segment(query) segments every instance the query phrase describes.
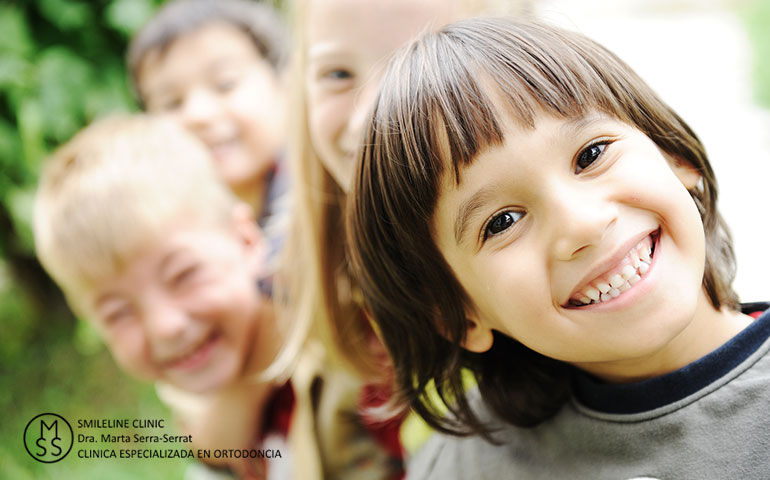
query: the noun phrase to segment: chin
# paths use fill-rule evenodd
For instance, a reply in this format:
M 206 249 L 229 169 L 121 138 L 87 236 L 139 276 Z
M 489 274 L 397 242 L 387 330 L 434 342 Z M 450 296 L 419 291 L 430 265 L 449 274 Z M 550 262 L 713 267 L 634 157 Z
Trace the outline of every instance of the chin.
M 234 362 L 228 365 L 222 365 L 214 369 L 207 369 L 207 371 L 187 378 L 181 379 L 171 382 L 180 388 L 198 394 L 210 394 L 226 388 L 238 382 L 241 376 L 240 368 Z

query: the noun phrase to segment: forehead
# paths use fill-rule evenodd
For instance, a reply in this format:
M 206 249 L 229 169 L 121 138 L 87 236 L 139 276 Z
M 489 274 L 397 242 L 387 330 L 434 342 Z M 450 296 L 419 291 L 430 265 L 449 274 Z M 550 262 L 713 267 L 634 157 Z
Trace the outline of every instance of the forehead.
M 225 256 L 235 256 L 241 251 L 234 248 L 237 244 L 235 235 L 224 227 L 208 224 L 185 223 L 148 236 L 145 241 L 124 252 L 120 263 L 113 264 L 112 268 L 103 270 L 100 276 L 86 283 L 91 298 L 96 300 L 113 291 L 138 291 L 155 280 L 160 280 L 164 274 L 190 260 L 216 263 Z
M 146 55 L 142 63 L 139 79 L 144 89 L 153 89 L 165 83 L 184 80 L 191 75 L 202 75 L 223 62 L 249 61 L 262 58 L 250 35 L 235 26 L 224 22 L 216 21 L 201 26 L 176 38 L 168 46 L 152 48 Z
M 309 0 L 306 13 L 307 23 L 306 34 L 308 55 L 311 59 L 322 57 L 327 54 L 342 51 L 364 55 L 373 61 L 390 54 L 403 44 L 427 28 L 438 27 L 456 19 L 458 15 L 457 1 L 437 0 L 395 0 L 384 2 L 380 0 Z
M 437 203 L 433 221 L 435 230 L 439 237 L 439 244 L 458 243 L 466 239 L 467 220 L 474 218 L 481 207 L 502 197 L 532 200 L 543 192 L 538 188 L 543 177 L 554 173 L 553 164 L 558 165 L 557 172 L 564 168 L 563 159 L 571 159 L 579 148 L 584 146 L 586 141 L 599 135 L 621 136 L 636 129 L 602 112 L 590 110 L 584 114 L 573 117 L 560 117 L 541 110 L 536 112 L 531 125 L 518 121 L 509 114 L 500 114 L 503 135 L 501 143 L 489 143 L 468 161 L 461 165 L 456 165 L 457 173 L 453 175 L 452 165 L 446 165 L 438 187 Z

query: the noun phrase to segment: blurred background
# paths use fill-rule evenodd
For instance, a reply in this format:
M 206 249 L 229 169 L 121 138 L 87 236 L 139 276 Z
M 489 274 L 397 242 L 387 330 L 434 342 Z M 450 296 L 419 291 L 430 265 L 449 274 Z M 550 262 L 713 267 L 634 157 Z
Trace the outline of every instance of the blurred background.
M 135 382 L 120 371 L 93 332 L 71 315 L 58 289 L 51 282 L 34 257 L 31 218 L 33 197 L 40 166 L 49 153 L 91 120 L 110 112 L 136 109 L 128 86 L 123 55 L 130 36 L 148 19 L 161 0 L 98 0 L 92 1 L 50 0 L 18 1 L 0 0 L 0 411 L 3 416 L 0 439 L 0 478 L 14 479 L 181 478 L 185 465 L 183 460 L 79 460 L 71 455 L 54 465 L 38 463 L 28 455 L 21 440 L 26 423 L 39 413 L 56 412 L 73 422 L 75 418 L 156 418 L 168 415 L 157 400 L 152 386 Z
M 36 181 L 42 162 L 54 148 L 96 117 L 114 111 L 135 110 L 122 58 L 129 38 L 149 17 L 162 0 L 0 0 L 0 410 L 3 416 L 0 439 L 0 477 L 17 479 L 60 478 L 181 478 L 186 464 L 181 460 L 63 460 L 54 467 L 36 462 L 23 449 L 22 433 L 27 422 L 40 412 L 56 412 L 68 418 L 155 418 L 167 415 L 150 386 L 138 384 L 120 372 L 91 330 L 69 312 L 61 295 L 34 258 L 31 228 L 31 211 Z M 536 13 L 555 23 L 578 30 L 605 44 L 635 68 L 692 127 L 705 143 L 721 185 L 722 210 L 734 230 L 739 266 L 736 288 L 743 301 L 770 300 L 770 283 L 762 275 L 770 263 L 764 256 L 768 235 L 770 159 L 770 0 L 533 0 Z

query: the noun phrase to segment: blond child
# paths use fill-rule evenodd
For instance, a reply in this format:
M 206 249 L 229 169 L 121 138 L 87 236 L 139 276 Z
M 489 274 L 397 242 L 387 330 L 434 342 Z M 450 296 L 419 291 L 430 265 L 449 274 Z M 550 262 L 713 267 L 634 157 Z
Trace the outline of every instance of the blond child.
M 283 162 L 287 124 L 284 70 L 289 50 L 288 35 L 278 14 L 268 3 L 245 0 L 175 0 L 165 4 L 133 38 L 127 52 L 127 61 L 133 86 L 142 107 L 149 112 L 169 114 L 196 134 L 210 149 L 218 172 L 238 197 L 253 208 L 261 226 L 281 208 L 279 200 L 287 189 L 288 181 Z
M 730 238 L 716 207 L 717 183 L 701 143 L 687 125 L 620 59 L 583 35 L 538 23 L 503 19 L 478 19 L 459 22 L 413 43 L 394 62 L 385 78 L 366 131 L 361 163 L 355 179 L 348 225 L 353 256 L 365 297 L 396 367 L 399 398 L 443 432 L 470 436 L 437 435 L 412 459 L 407 478 L 566 478 L 589 479 L 672 478 L 767 478 L 768 422 L 765 412 L 770 393 L 770 315 L 767 303 L 743 306 L 759 319 L 743 314 L 731 286 L 735 268 Z M 435 383 L 448 414 L 426 395 L 426 385 Z M 479 388 L 466 391 L 460 371 L 472 370 Z
M 41 262 L 64 292 L 73 310 L 95 328 L 122 369 L 138 379 L 155 382 L 198 448 L 225 449 L 283 448 L 283 456 L 268 461 L 235 459 L 224 460 L 224 466 L 243 476 L 285 471 L 290 464 L 286 425 L 275 425 L 276 412 L 292 412 L 292 387 L 286 383 L 286 372 L 265 378 L 265 371 L 275 363 L 287 334 L 276 322 L 270 301 L 256 286 L 264 264 L 264 244 L 250 207 L 237 199 L 216 174 L 209 152 L 199 140 L 170 120 L 138 115 L 107 118 L 92 124 L 55 152 L 43 172 L 36 199 L 34 220 L 36 249 Z
M 403 453 L 399 433 L 401 419 L 383 423 L 364 412 L 386 400 L 390 392 L 380 384 L 387 384 L 392 375 L 387 356 L 362 309 L 357 285 L 351 280 L 346 259 L 348 246 L 341 235 L 345 201 L 365 116 L 388 58 L 400 46 L 425 29 L 435 28 L 469 12 L 463 1 L 417 0 L 296 0 L 292 6 L 294 39 L 293 78 L 296 82 L 292 91 L 294 128 L 290 154 L 293 180 L 291 227 L 285 252 L 284 287 L 290 300 L 289 316 L 324 342 L 330 362 L 338 366 L 332 378 L 327 378 L 327 384 L 342 383 L 344 392 L 326 407 L 327 416 L 339 419 L 318 430 L 323 438 L 321 449 L 331 452 L 324 455 L 326 474 L 338 479 L 348 475 L 368 475 L 372 478 L 397 478 L 401 475 Z
M 365 119 L 389 57 L 402 45 L 421 32 L 484 9 L 501 8 L 518 13 L 530 8 L 527 1 L 499 2 L 492 0 L 394 0 L 296 0 L 293 4 L 294 57 L 293 79 L 297 82 L 292 90 L 294 124 L 291 155 L 293 180 L 291 227 L 285 259 L 288 292 L 292 299 L 292 317 L 322 338 L 334 362 L 352 373 L 351 389 L 344 405 L 337 406 L 341 416 L 356 419 L 358 424 L 350 422 L 348 432 L 334 432 L 327 444 L 340 444 L 336 455 L 324 456 L 336 460 L 335 471 L 355 471 L 356 455 L 346 455 L 347 438 L 360 436 L 379 439 L 367 456 L 384 459 L 372 466 L 385 465 L 378 477 L 399 477 L 403 452 L 421 443 L 430 432 L 419 422 L 410 422 L 402 429 L 400 417 L 385 424 L 362 413 L 385 401 L 390 394 L 387 386 L 393 373 L 387 356 L 363 310 L 357 284 L 351 278 L 347 262 L 348 246 L 341 234 L 345 204 Z

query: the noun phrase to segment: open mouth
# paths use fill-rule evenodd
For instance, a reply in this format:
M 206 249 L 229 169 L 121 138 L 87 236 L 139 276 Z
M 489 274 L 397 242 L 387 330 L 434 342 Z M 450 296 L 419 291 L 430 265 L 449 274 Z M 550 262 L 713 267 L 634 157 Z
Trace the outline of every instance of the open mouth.
M 173 369 L 189 370 L 197 368 L 203 365 L 209 358 L 211 352 L 218 341 L 221 337 L 220 333 L 216 332 L 212 332 L 199 343 L 180 355 L 176 356 L 166 363 L 166 367 Z
M 594 279 L 582 287 L 571 296 L 565 307 L 570 308 L 577 308 L 609 301 L 618 297 L 629 290 L 647 274 L 654 257 L 656 244 L 660 234 L 659 229 L 646 237 L 635 246 L 628 253 L 615 267 Z
M 208 145 L 215 158 L 219 159 L 227 155 L 236 150 L 238 146 L 238 142 L 236 138 L 230 138 L 223 140 L 219 140 L 215 142 L 210 142 Z

